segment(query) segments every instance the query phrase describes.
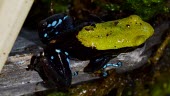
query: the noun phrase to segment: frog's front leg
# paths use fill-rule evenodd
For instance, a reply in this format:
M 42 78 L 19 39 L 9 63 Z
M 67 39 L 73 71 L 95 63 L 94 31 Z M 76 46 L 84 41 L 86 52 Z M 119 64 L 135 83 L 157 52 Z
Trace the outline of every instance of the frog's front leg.
M 70 63 L 68 57 L 68 53 L 62 50 L 54 48 L 53 46 L 47 46 L 44 51 L 37 55 L 33 55 L 30 62 L 30 66 L 29 64 L 27 70 L 33 70 L 37 71 L 40 76 L 43 80 L 43 81 L 48 82 L 53 85 L 66 89 L 67 88 L 71 85 L 72 78 L 72 74 L 70 68 Z
M 107 72 L 104 70 L 108 67 L 117 67 L 115 68 L 122 66 L 122 62 L 112 63 L 108 63 L 110 60 L 111 58 L 112 60 L 113 56 L 103 56 L 105 57 L 91 59 L 89 64 L 84 68 L 84 72 L 92 73 L 98 70 L 102 69 L 103 71 L 103 75 L 101 76 L 105 76 L 103 77 L 107 76 Z
M 53 47 L 49 47 L 45 49 L 45 56 L 47 57 L 48 63 L 49 64 L 46 64 L 44 69 L 46 72 L 46 74 L 49 79 L 50 80 L 54 83 L 53 84 L 57 85 L 57 86 L 65 88 L 70 86 L 71 84 L 72 79 L 72 75 L 70 67 L 70 62 L 68 57 L 68 53 L 60 49 L 57 49 Z
M 45 74 L 45 72 L 43 68 L 43 63 L 45 63 L 44 60 L 44 55 L 43 54 L 45 53 L 41 52 L 37 54 L 32 56 L 30 61 L 30 65 L 29 63 L 28 68 L 26 68 L 27 71 L 32 70 L 30 71 L 34 70 L 37 71 L 40 76 L 43 80 L 43 81 L 47 82 L 45 81 L 48 81 L 48 78 Z

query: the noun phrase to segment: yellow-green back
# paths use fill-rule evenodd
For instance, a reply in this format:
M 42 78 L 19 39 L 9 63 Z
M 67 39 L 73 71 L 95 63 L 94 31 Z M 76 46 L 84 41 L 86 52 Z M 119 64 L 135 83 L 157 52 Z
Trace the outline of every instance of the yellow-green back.
M 95 26 L 86 26 L 81 30 L 77 36 L 78 40 L 85 46 L 94 48 L 94 46 L 97 50 L 120 49 L 118 48 L 128 47 L 132 47 L 141 45 L 143 43 L 153 34 L 154 30 L 151 25 L 146 22 L 142 21 L 142 20 L 139 16 L 135 15 L 133 15 L 129 16 L 129 17 L 117 20 L 100 23 L 95 24 Z

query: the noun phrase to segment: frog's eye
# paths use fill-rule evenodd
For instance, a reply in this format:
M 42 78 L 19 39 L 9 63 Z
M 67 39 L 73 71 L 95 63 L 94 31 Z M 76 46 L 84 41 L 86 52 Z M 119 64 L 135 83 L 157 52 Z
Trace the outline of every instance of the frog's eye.
M 47 26 L 47 22 L 44 22 L 42 25 L 42 27 L 46 27 Z
M 42 20 L 39 24 L 38 27 L 39 29 L 43 29 L 47 27 L 48 24 L 47 21 Z

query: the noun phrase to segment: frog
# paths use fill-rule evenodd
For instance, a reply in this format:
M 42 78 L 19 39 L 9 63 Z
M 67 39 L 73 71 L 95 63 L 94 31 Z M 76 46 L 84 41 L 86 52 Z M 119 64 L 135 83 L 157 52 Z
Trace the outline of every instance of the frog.
M 72 78 L 74 72 L 71 72 L 70 59 L 86 60 L 90 60 L 89 64 L 84 68 L 84 72 L 88 73 L 92 73 L 99 70 L 105 70 L 108 66 L 118 67 L 122 67 L 122 62 L 112 63 L 114 64 L 108 63 L 108 62 L 122 52 L 125 52 L 133 50 L 139 46 L 145 43 L 146 40 L 154 34 L 154 30 L 150 24 L 144 21 L 137 15 L 132 15 L 128 17 L 121 19 L 103 22 L 84 22 L 79 24 L 75 23 L 76 21 L 70 16 L 68 14 L 60 13 L 61 14 L 56 14 L 49 17 L 41 21 L 38 26 L 38 31 L 39 37 L 42 42 L 45 46 L 44 51 L 32 56 L 30 63 L 28 66 L 28 70 L 34 70 L 38 72 L 41 78 L 45 81 L 51 81 L 54 85 L 65 88 L 71 86 Z M 103 71 L 103 77 L 107 76 L 107 72 Z

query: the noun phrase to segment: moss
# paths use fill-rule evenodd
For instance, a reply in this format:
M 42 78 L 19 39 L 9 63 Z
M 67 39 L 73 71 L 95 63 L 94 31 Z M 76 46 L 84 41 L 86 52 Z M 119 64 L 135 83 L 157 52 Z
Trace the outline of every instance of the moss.
M 164 0 L 125 0 L 127 1 L 122 1 L 121 4 L 111 3 L 106 3 L 105 6 L 107 9 L 113 11 L 118 10 L 125 11 L 129 12 L 129 11 L 134 13 L 140 16 L 142 16 L 140 17 L 144 20 L 148 20 L 158 14 L 164 13 L 168 13 L 169 12 L 169 8 L 166 5 L 166 1 Z
M 54 92 L 50 93 L 46 96 L 71 96 L 67 94 L 68 93 L 58 92 Z

